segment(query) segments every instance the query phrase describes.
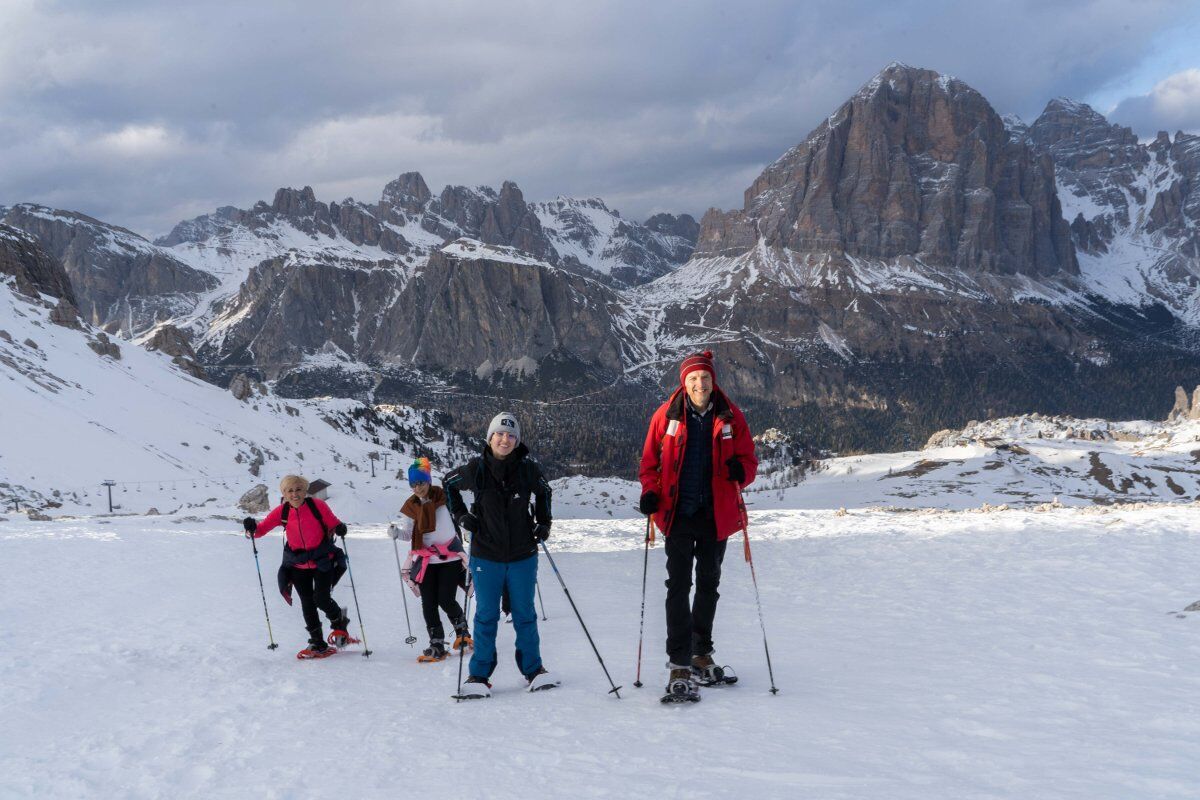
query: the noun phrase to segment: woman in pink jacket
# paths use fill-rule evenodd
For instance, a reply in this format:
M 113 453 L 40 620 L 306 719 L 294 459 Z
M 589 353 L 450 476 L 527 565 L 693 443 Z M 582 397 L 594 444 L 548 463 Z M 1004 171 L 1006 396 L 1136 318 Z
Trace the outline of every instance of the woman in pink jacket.
M 346 536 L 346 527 L 323 500 L 307 497 L 308 481 L 300 476 L 290 475 L 283 478 L 280 488 L 284 496 L 283 502 L 269 513 L 259 525 L 252 517 L 246 517 L 243 522 L 247 537 L 261 537 L 281 524 L 285 531 L 283 561 L 278 574 L 280 591 L 287 603 L 292 604 L 291 589 L 295 588 L 300 597 L 302 611 L 309 637 L 309 646 L 296 654 L 299 659 L 324 658 L 337 652 L 337 647 L 359 642 L 348 634 L 349 620 L 346 610 L 332 599 L 331 592 L 346 569 L 344 552 L 336 546 L 334 536 Z M 328 642 L 324 638 L 318 609 L 327 615 L 332 629 Z

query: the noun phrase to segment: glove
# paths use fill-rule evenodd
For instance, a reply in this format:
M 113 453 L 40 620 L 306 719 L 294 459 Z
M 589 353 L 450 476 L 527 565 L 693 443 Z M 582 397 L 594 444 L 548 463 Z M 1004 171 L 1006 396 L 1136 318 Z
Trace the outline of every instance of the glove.
M 457 519 L 460 526 L 473 534 L 477 533 L 479 529 L 479 520 L 475 515 L 469 512 L 465 512 Z
M 538 524 L 534 526 L 533 532 L 533 536 L 537 542 L 544 542 L 549 538 L 550 532 L 550 526 L 547 524 Z
M 659 498 L 656 492 L 649 491 L 642 494 L 639 504 L 639 512 L 645 515 L 650 515 L 657 512 L 659 505 Z
M 333 530 L 334 534 L 341 537 L 345 537 L 347 533 L 347 526 L 343 523 L 339 522 Z
M 243 523 L 244 530 L 247 538 L 251 538 L 257 529 L 257 524 L 253 517 L 249 517 L 244 518 Z
M 394 524 L 390 524 L 387 532 L 390 537 L 394 540 L 400 539 L 401 534 L 399 528 Z
M 735 457 L 726 460 L 729 477 L 732 480 L 740 484 L 744 484 L 746 477 L 745 469 L 741 462 Z

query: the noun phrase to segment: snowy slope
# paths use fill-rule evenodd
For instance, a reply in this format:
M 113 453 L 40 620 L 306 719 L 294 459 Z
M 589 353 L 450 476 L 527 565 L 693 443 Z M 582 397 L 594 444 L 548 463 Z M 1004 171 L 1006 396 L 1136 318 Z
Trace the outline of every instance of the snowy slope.
M 421 431 L 430 426 L 431 414 L 400 407 L 372 413 L 360 403 L 346 400 L 289 401 L 255 395 L 249 402 L 238 401 L 228 392 L 177 370 L 168 357 L 122 342 L 119 359 L 100 355 L 89 347 L 89 333 L 49 324 L 45 308 L 15 296 L 5 284 L 0 286 L 0 364 L 3 407 L 0 458 L 0 487 L 7 508 L 14 497 L 26 504 L 62 503 L 53 513 L 99 513 L 107 510 L 107 493 L 100 488 L 101 480 L 115 479 L 114 499 L 124 513 L 144 513 L 153 507 L 164 513 L 199 506 L 211 511 L 229 511 L 244 492 L 264 481 L 274 494 L 280 476 L 292 472 L 330 479 L 349 518 L 383 519 L 394 510 L 399 483 L 384 473 L 381 460 L 372 480 L 369 453 L 381 451 L 401 431 Z M 449 460 L 451 452 L 461 453 L 461 445 L 429 440 L 436 461 Z M 390 454 L 391 473 L 404 464 L 407 454 Z M 262 463 L 259 477 L 250 472 L 255 461 Z
M 478 798 L 643 797 L 868 800 L 1191 798 L 1200 794 L 1196 617 L 1181 610 L 1198 597 L 1200 509 L 1194 505 L 1152 510 L 1088 509 L 989 515 L 781 512 L 752 514 L 756 571 L 778 695 L 771 696 L 753 590 L 737 539 L 728 548 L 715 631 L 718 660 L 736 667 L 740 684 L 706 691 L 698 706 L 662 707 L 656 698 L 664 681 L 661 544 L 650 552 L 641 689 L 634 689 L 643 555 L 639 526 L 561 519 L 548 546 L 623 698 L 616 700 L 547 562 L 540 565 L 546 620 L 539 623 L 545 664 L 564 684 L 555 691 L 529 695 L 512 664 L 512 626 L 502 626 L 492 699 L 455 705 L 457 662 L 420 666 L 409 648 L 393 549 L 381 526 L 350 533 L 356 593 L 372 657 L 343 653 L 320 663 L 294 660 L 304 636 L 298 609 L 286 606 L 270 586 L 280 540 L 273 534 L 260 543 L 276 651 L 270 651 L 250 545 L 225 523 L 168 525 L 136 519 L 51 523 L 0 521 L 7 570 L 0 605 L 12 645 L 0 651 L 5 726 L 0 735 L 0 797 L 245 798 L 456 796 Z M 334 597 L 353 607 L 346 578 Z M 419 612 L 408 597 L 413 628 L 419 633 Z
M 553 201 L 533 204 L 533 209 L 543 229 L 561 260 L 581 265 L 602 276 L 616 278 L 621 284 L 641 284 L 668 273 L 686 260 L 693 248 L 693 243 L 681 237 L 661 233 L 623 219 L 599 198 L 578 199 L 559 197 Z

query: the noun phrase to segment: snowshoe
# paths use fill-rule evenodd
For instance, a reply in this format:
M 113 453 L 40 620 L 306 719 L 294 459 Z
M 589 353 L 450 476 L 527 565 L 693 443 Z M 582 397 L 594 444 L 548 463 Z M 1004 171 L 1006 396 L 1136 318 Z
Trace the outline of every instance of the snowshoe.
M 491 685 L 485 678 L 477 676 L 470 676 L 462 686 L 460 692 L 452 697 L 457 700 L 483 699 L 491 696 Z
M 673 703 L 696 702 L 700 701 L 700 694 L 691 670 L 686 668 L 676 668 L 671 670 L 670 678 L 667 686 L 666 693 L 659 699 L 663 703 Z
M 349 635 L 347 631 L 343 629 L 334 629 L 329 635 L 327 639 L 328 643 L 340 647 L 351 645 L 361 644 L 360 640 Z
M 328 657 L 337 653 L 337 647 L 326 645 L 318 649 L 316 645 L 311 645 L 297 653 L 297 658 L 303 660 L 320 659 Z
M 457 651 L 466 648 L 473 651 L 473 639 L 468 633 L 464 632 L 456 635 L 453 645 L 453 650 Z
M 420 654 L 417 659 L 419 663 L 430 663 L 443 661 L 449 656 L 442 640 L 431 641 L 431 645 Z
M 560 685 L 560 681 L 553 679 L 544 667 L 540 667 L 532 676 L 527 676 L 528 687 L 528 691 L 533 692 L 551 689 Z
M 710 656 L 694 656 L 692 660 L 692 670 L 695 680 L 699 685 L 707 687 L 723 685 L 733 685 L 738 679 L 732 668 L 727 665 L 723 666 L 717 665 Z

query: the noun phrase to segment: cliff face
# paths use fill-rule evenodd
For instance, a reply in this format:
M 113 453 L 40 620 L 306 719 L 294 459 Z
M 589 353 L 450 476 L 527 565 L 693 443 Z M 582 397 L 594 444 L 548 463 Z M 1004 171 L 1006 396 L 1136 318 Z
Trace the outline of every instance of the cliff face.
M 980 94 L 962 82 L 928 71 L 892 64 L 798 145 L 762 173 L 746 192 L 741 214 L 711 215 L 699 238 L 704 252 L 733 251 L 748 244 L 747 227 L 754 227 L 756 242 L 800 253 L 829 253 L 869 259 L 911 257 L 933 267 L 976 273 L 1047 275 L 1078 273 L 1067 227 L 1055 193 L 1053 163 L 1027 145 L 1011 139 L 1002 120 Z
M 213 324 L 216 332 L 201 349 L 202 357 L 226 366 L 257 366 L 272 379 L 291 369 L 326 363 L 351 369 L 354 362 L 380 370 L 398 366 L 461 380 L 485 380 L 502 375 L 534 380 L 548 359 L 559 371 L 567 364 L 579 369 L 577 384 L 603 374 L 612 380 L 622 369 L 622 342 L 615 316 L 621 299 L 602 284 L 551 266 L 515 250 L 462 239 L 432 255 L 427 265 L 414 274 L 392 269 L 336 267 L 294 259 L 274 259 L 258 266 Z
M 7 210 L 1 221 L 31 235 L 48 255 L 62 264 L 70 281 L 80 312 L 93 325 L 111 325 L 125 332 L 146 330 L 158 321 L 169 319 L 192 308 L 200 294 L 216 288 L 220 284 L 215 277 L 186 265 L 169 252 L 124 229 L 103 223 L 81 214 L 54 210 L 30 204 L 20 204 Z
M 60 263 L 46 254 L 31 235 L 22 230 L 0 223 L 0 275 L 12 275 L 17 291 L 27 296 L 35 296 L 39 293 L 51 296 L 75 305 L 76 299 L 68 277 Z

